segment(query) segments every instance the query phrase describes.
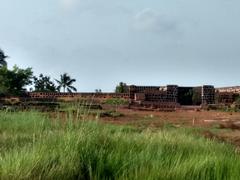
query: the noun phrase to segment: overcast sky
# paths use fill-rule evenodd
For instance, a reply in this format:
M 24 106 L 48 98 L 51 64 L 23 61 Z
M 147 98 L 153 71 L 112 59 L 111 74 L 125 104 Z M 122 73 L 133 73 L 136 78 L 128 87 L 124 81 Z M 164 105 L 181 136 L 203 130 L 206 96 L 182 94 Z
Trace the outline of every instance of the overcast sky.
M 61 73 L 66 72 L 77 79 L 76 87 L 81 91 L 93 91 L 97 88 L 106 91 L 113 91 L 117 83 L 121 81 L 131 84 L 144 85 L 159 85 L 174 84 L 190 86 L 194 85 L 211 84 L 218 86 L 239 85 L 240 73 L 240 0 L 234 0 L 37 0 L 0 0 L 0 46 L 11 59 L 7 59 L 11 68 L 15 63 L 21 67 L 32 67 L 36 75 L 42 73 L 57 79 Z

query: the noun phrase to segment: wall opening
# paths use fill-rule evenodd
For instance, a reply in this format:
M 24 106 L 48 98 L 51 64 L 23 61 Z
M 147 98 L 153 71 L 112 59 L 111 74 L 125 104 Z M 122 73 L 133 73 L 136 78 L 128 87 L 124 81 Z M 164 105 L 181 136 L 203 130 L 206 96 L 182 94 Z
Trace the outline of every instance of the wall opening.
M 201 105 L 202 102 L 201 97 L 202 96 L 201 87 L 178 87 L 178 100 L 177 100 L 180 105 Z

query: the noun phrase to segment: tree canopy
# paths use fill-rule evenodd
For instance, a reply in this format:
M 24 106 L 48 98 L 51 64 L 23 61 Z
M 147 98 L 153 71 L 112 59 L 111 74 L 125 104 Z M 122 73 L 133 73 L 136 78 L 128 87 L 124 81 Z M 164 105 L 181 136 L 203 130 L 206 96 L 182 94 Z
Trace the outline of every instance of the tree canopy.
M 64 93 L 65 92 L 67 92 L 65 91 L 72 93 L 70 92 L 74 91 L 76 92 L 77 90 L 73 85 L 74 82 L 76 82 L 76 79 L 72 79 L 67 73 L 63 73 L 65 74 L 60 75 L 60 80 L 56 80 L 56 81 L 58 84 L 57 90 L 58 89 L 60 92 L 62 88 Z
M 6 56 L 4 52 L 2 52 L 4 51 L 0 49 L 0 68 L 4 66 L 7 66 L 7 63 L 6 58 L 9 56 Z
M 34 76 L 34 87 L 36 92 L 55 92 L 57 89 L 53 81 L 52 82 L 50 76 L 45 76 L 42 74 L 40 74 L 39 77 Z
M 32 77 L 33 73 L 31 68 L 23 69 L 20 68 L 16 66 L 14 66 L 12 70 L 8 70 L 7 67 L 1 67 L 0 70 L 0 94 L 5 95 L 19 95 L 25 91 L 27 90 L 25 88 L 28 84 L 29 86 L 32 82 Z
M 127 88 L 127 84 L 122 82 L 120 82 L 119 85 L 116 86 L 115 91 L 117 93 L 127 93 L 128 89 Z
M 59 91 L 63 90 L 63 92 L 68 92 L 77 91 L 77 90 L 73 85 L 74 82 L 76 82 L 76 79 L 72 79 L 67 73 L 65 73 L 60 76 L 60 80 L 56 80 L 57 84 L 58 82 L 58 86 L 56 86 L 54 82 L 51 80 L 50 76 L 48 76 L 41 74 L 37 77 L 38 76 L 33 76 L 33 72 L 31 68 L 22 69 L 15 65 L 12 69 L 8 69 L 7 67 L 7 63 L 6 58 L 8 58 L 9 57 L 5 55 L 4 51 L 0 49 L 0 96 L 17 96 L 27 91 L 26 88 L 33 83 L 34 89 L 34 91 L 39 92 L 52 92 Z

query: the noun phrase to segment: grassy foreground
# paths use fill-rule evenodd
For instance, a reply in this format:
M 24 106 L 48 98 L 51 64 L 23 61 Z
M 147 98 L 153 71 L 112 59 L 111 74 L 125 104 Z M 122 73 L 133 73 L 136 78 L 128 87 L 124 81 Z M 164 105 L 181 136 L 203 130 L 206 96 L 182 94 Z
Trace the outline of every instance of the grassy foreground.
M 107 179 L 179 179 L 239 179 L 240 175 L 240 155 L 235 153 L 234 149 L 231 145 L 217 143 L 194 135 L 189 131 L 185 129 L 178 129 L 168 128 L 154 132 L 147 130 L 141 131 L 133 128 L 109 125 L 104 125 L 97 122 L 72 122 L 70 117 L 68 123 L 60 123 L 60 120 L 50 120 L 39 113 L 33 112 L 5 113 L 0 111 L 0 179 Z

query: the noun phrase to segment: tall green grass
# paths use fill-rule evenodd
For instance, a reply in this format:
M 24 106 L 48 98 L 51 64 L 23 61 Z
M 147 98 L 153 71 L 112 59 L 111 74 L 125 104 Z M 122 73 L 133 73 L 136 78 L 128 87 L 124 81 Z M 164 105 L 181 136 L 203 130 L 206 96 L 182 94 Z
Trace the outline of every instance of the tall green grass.
M 240 175 L 240 155 L 235 153 L 234 148 L 230 145 L 207 140 L 193 134 L 189 131 L 185 129 L 178 129 L 170 128 L 159 130 L 157 133 L 150 130 L 140 130 L 128 127 L 109 125 L 105 125 L 95 121 L 87 122 L 75 122 L 70 118 L 67 123 L 63 123 L 60 119 L 51 120 L 39 113 L 35 112 L 19 112 L 17 113 L 0 113 L 0 179 L 108 179 L 175 179 L 192 179 L 196 180 L 209 179 L 239 179 Z

